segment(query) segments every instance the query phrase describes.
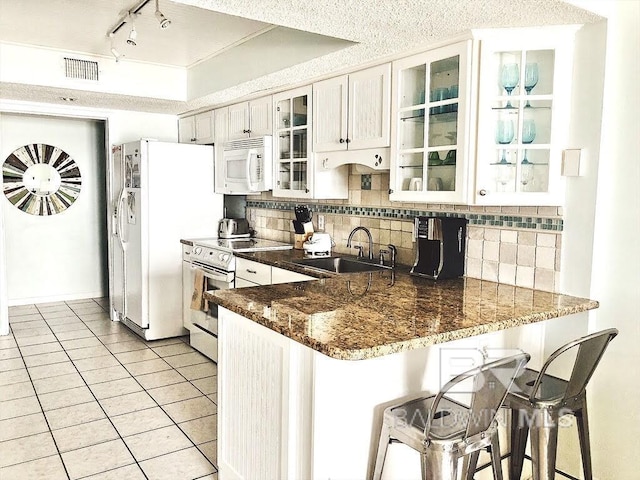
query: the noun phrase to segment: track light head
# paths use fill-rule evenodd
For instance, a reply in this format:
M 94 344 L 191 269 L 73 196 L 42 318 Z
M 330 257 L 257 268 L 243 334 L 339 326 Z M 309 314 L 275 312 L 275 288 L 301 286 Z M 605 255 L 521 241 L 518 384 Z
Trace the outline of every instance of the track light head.
M 159 6 L 159 0 L 155 0 L 155 15 L 159 22 L 162 29 L 166 29 L 167 28 L 171 25 L 171 21 L 164 16 L 164 14 L 160 11 Z
M 137 32 L 134 25 L 132 28 L 126 41 L 127 44 L 132 46 L 136 46 L 137 45 L 136 40 L 137 36 Z
M 121 57 L 121 56 L 117 50 L 113 47 L 111 48 L 111 52 L 114 57 L 116 62 L 120 62 L 119 61 Z
M 127 44 L 131 46 L 136 46 L 137 32 L 135 26 L 135 18 L 137 14 L 130 12 L 129 11 L 127 18 L 127 22 L 131 23 L 131 28 L 130 32 L 126 41 Z
M 158 10 L 156 10 L 155 15 L 159 22 L 162 29 L 166 29 L 167 28 L 171 25 L 171 21 L 167 18 L 165 17 L 163 13 Z
M 113 33 L 109 33 L 108 35 L 111 44 L 110 49 L 111 54 L 114 56 L 116 63 L 123 57 L 116 49 L 114 43 L 114 38 L 115 38 Z

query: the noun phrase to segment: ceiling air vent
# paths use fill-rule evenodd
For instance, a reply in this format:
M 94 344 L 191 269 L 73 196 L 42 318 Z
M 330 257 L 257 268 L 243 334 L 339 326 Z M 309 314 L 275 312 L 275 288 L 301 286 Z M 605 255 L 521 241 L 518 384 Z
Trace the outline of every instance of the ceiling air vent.
M 98 62 L 65 57 L 64 59 L 65 63 L 65 74 L 66 78 L 69 78 L 87 80 L 98 81 Z

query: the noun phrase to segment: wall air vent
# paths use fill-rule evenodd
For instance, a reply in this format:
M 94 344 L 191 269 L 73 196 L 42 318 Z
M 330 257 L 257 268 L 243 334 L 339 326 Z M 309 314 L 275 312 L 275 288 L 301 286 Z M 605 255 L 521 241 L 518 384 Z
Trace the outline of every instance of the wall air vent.
M 98 62 L 65 57 L 64 59 L 65 63 L 65 77 L 68 78 L 85 80 L 98 81 L 99 79 Z

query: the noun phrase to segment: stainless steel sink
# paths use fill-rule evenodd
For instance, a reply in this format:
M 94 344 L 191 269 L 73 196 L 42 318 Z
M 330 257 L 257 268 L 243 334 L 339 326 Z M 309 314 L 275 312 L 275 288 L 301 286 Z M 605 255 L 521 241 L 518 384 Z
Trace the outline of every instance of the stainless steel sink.
M 317 258 L 310 258 L 292 262 L 296 264 L 339 274 L 344 273 L 351 273 L 366 272 L 389 269 L 390 267 L 364 261 L 357 260 L 352 258 L 338 257 L 321 257 Z

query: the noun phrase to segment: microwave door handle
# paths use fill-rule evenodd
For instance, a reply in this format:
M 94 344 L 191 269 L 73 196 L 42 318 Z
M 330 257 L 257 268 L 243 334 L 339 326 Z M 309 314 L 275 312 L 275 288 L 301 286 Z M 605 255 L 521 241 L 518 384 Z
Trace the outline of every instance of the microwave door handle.
M 255 149 L 251 149 L 248 151 L 247 166 L 247 183 L 249 191 L 256 191 L 257 187 L 252 181 L 252 177 L 251 172 L 257 168 L 257 163 L 259 159 L 258 157 L 258 153 Z

